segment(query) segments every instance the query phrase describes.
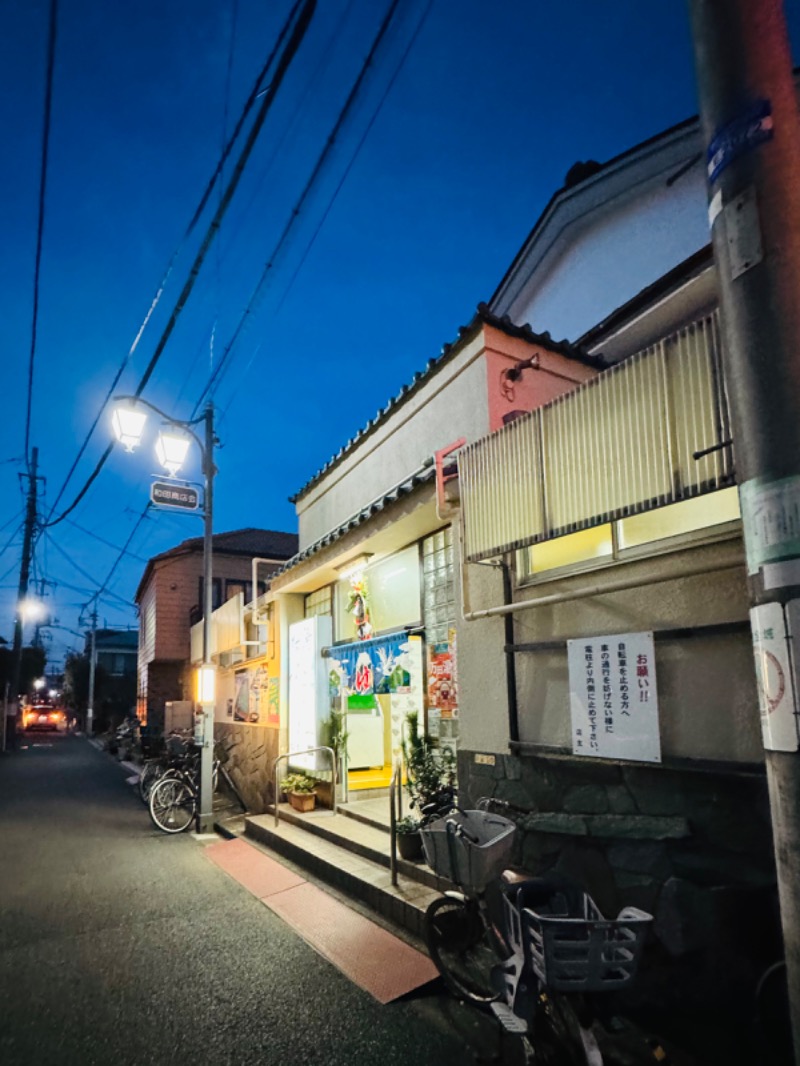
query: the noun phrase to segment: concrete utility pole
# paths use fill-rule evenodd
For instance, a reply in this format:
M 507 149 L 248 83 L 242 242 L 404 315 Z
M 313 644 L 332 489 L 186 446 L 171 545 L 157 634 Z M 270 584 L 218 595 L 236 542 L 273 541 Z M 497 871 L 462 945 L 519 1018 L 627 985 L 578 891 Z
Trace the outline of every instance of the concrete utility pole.
M 10 693 L 11 703 L 6 706 L 14 709 L 6 715 L 4 724 L 6 731 L 7 746 L 11 748 L 16 747 L 17 719 L 19 712 L 19 689 L 21 674 L 23 631 L 22 603 L 27 595 L 34 533 L 37 515 L 37 486 L 38 448 L 33 447 L 31 451 L 31 461 L 28 473 L 28 489 L 21 561 L 12 650 L 12 673 Z
M 726 345 L 725 368 L 732 409 L 735 460 L 743 522 L 762 730 L 769 789 L 794 1046 L 794 1062 L 800 1064 L 800 747 L 798 727 L 800 634 L 800 127 L 785 20 L 780 0 L 689 0 L 709 190 L 709 219 L 718 274 L 722 322 Z

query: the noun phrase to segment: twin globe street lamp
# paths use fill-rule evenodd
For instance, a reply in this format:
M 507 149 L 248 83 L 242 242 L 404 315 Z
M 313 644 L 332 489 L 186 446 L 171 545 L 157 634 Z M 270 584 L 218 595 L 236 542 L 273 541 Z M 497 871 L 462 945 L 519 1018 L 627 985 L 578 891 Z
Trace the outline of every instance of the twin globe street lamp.
M 135 396 L 116 397 L 112 418 L 112 425 L 116 438 L 131 453 L 141 442 L 148 410 L 160 417 L 167 428 L 160 431 L 156 444 L 156 456 L 171 478 L 175 478 L 184 463 L 192 438 L 200 448 L 204 478 L 203 597 L 203 662 L 197 677 L 197 699 L 202 707 L 203 730 L 201 752 L 199 823 L 202 832 L 211 827 L 213 793 L 212 786 L 214 713 L 215 701 L 215 670 L 211 660 L 211 619 L 213 607 L 212 590 L 212 550 L 213 480 L 216 470 L 213 461 L 214 436 L 212 403 L 208 403 L 202 416 L 192 421 L 174 419 L 147 401 Z M 204 422 L 204 441 L 196 434 L 193 427 Z

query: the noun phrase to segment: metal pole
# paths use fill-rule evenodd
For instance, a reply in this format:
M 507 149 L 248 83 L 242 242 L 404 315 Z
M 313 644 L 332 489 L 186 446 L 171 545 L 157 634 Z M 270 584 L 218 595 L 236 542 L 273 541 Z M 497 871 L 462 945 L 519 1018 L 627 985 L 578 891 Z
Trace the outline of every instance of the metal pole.
M 213 481 L 215 470 L 213 455 L 214 443 L 213 407 L 210 401 L 205 408 L 205 444 L 203 456 L 205 483 L 203 556 L 204 592 L 203 617 L 203 667 L 211 666 L 211 634 L 213 603 L 213 571 L 212 548 L 213 512 Z M 212 828 L 213 791 L 212 783 L 214 738 L 214 722 L 215 702 L 211 700 L 202 702 L 203 726 L 203 737 L 201 753 L 200 804 L 199 827 L 202 832 Z
M 93 735 L 93 725 L 97 652 L 96 638 L 97 622 L 97 607 L 96 602 L 92 614 L 92 625 L 90 637 L 90 662 L 88 696 L 85 728 L 87 736 Z
M 800 1065 L 800 754 L 798 750 L 798 685 L 792 669 L 800 660 L 800 418 L 798 414 L 800 375 L 800 127 L 785 20 L 780 0 L 689 0 L 709 189 L 709 217 L 716 263 L 724 334 L 726 380 L 731 401 L 736 468 L 743 522 L 754 649 L 769 793 L 794 1046 L 794 1062 Z
M 37 514 L 37 480 L 38 448 L 34 447 L 31 451 L 31 462 L 27 476 L 29 480 L 18 593 L 13 640 L 11 695 L 13 712 L 5 717 L 4 726 L 7 732 L 8 747 L 16 747 L 17 718 L 19 713 L 19 690 L 21 674 L 23 639 L 22 603 L 27 593 L 34 532 Z

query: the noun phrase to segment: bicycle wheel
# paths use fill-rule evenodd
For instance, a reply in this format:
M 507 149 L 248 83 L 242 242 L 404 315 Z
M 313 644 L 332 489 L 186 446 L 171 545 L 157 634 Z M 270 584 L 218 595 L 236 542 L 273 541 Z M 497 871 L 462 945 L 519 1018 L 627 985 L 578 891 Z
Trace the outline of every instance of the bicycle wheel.
M 143 803 L 148 804 L 151 789 L 159 778 L 164 773 L 164 768 L 159 760 L 150 760 L 144 764 L 140 776 L 138 785 L 140 797 Z
M 535 1054 L 534 1061 L 542 1066 L 603 1066 L 603 1057 L 592 1028 L 592 1014 L 580 996 L 574 999 L 568 995 L 543 991 L 539 997 L 533 1026 L 532 1043 Z
M 474 901 L 443 897 L 433 901 L 426 911 L 424 927 L 426 941 L 431 957 L 449 988 L 456 996 L 476 1004 L 487 1004 L 499 998 L 491 983 L 491 972 L 498 959 L 490 943 L 478 905 Z
M 158 828 L 167 833 L 180 833 L 191 825 L 196 813 L 196 796 L 194 791 L 186 781 L 173 778 L 162 778 L 151 790 L 149 805 L 150 814 L 153 821 Z

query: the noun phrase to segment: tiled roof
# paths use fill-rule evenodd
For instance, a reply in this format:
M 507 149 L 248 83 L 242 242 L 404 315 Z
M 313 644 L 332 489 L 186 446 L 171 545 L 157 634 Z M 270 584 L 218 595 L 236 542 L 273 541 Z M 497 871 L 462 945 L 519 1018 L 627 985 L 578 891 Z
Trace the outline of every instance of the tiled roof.
M 212 535 L 212 552 L 217 553 L 258 557 L 279 561 L 290 559 L 296 553 L 298 545 L 298 534 L 250 527 L 225 533 L 217 533 Z M 154 563 L 174 556 L 203 550 L 203 537 L 196 537 L 185 540 L 176 546 L 149 559 L 138 586 L 134 599 L 138 602 Z
M 480 303 L 473 318 L 469 324 L 459 328 L 456 340 L 443 344 L 440 355 L 430 359 L 424 370 L 416 373 L 409 384 L 403 386 L 395 397 L 391 398 L 386 405 L 333 456 L 313 476 L 305 485 L 288 499 L 294 504 L 316 483 L 380 425 L 386 417 L 407 401 L 429 380 L 467 343 L 473 339 L 483 325 L 489 325 L 513 337 L 520 337 L 532 343 L 538 343 L 557 353 L 597 369 L 605 369 L 605 362 L 587 354 L 578 347 L 565 340 L 554 341 L 548 332 L 536 333 L 529 325 L 517 326 L 506 316 L 500 317 L 492 313 L 485 303 Z
M 418 486 L 435 479 L 435 465 L 431 459 L 382 496 L 351 516 L 339 526 L 329 532 L 296 555 L 272 574 L 273 578 L 290 570 L 365 522 L 387 506 L 408 495 Z
M 250 555 L 282 560 L 290 558 L 298 549 L 298 534 L 256 528 L 252 527 L 225 533 L 217 533 L 212 535 L 212 548 L 213 552 Z M 174 548 L 154 558 L 159 559 L 175 554 L 190 551 L 203 551 L 203 537 L 195 537 L 184 541 Z

